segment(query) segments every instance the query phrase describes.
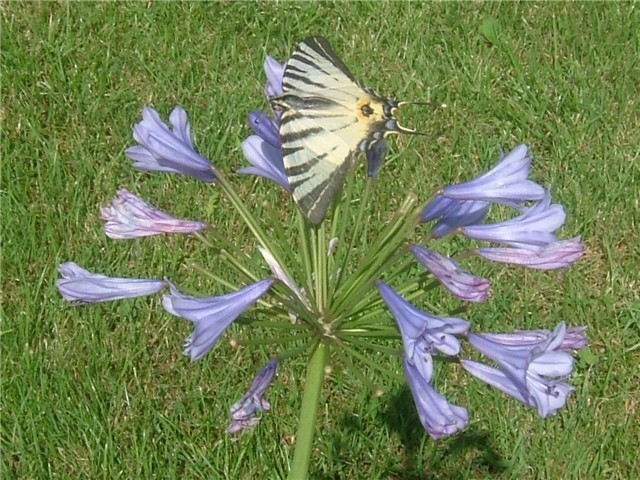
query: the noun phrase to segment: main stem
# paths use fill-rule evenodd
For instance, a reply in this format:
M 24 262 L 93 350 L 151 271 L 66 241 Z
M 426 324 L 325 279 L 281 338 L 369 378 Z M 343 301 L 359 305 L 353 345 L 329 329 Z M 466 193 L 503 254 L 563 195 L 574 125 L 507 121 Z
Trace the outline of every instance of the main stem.
M 309 361 L 305 383 L 299 422 L 296 438 L 294 455 L 290 472 L 288 478 L 290 480 L 304 480 L 308 478 L 308 469 L 313 442 L 316 424 L 316 419 L 323 379 L 325 366 L 329 348 L 327 344 L 320 341 L 312 353 Z

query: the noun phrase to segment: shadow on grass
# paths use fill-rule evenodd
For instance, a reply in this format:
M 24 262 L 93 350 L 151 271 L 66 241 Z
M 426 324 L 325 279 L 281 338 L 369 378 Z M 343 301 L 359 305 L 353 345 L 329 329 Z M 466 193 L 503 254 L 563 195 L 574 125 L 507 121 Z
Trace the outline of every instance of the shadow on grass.
M 323 433 L 327 465 L 332 473 L 311 471 L 312 477 L 324 480 L 353 477 L 355 471 L 364 476 L 359 478 L 381 478 L 411 480 L 426 479 L 455 479 L 499 476 L 509 469 L 508 462 L 500 458 L 493 447 L 490 433 L 477 431 L 470 427 L 450 438 L 434 441 L 430 439 L 421 424 L 409 389 L 405 387 L 394 393 L 381 398 L 376 418 L 377 422 L 373 425 L 350 413 L 346 413 L 335 421 L 335 428 Z M 387 427 L 391 439 L 398 438 L 400 446 L 393 451 L 387 451 L 382 456 L 380 442 L 372 438 L 371 429 Z M 371 450 L 365 449 L 370 442 Z

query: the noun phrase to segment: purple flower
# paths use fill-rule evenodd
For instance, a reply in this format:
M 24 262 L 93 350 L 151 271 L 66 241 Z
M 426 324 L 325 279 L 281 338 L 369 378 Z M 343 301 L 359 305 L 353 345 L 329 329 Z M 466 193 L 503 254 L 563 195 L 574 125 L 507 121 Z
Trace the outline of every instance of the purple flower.
M 512 375 L 504 371 L 471 360 L 461 359 L 460 361 L 465 370 L 477 378 L 512 397 L 528 407 L 537 409 L 539 414 L 543 418 L 549 415 L 554 415 L 558 409 L 563 407 L 569 394 L 574 389 L 569 385 L 560 381 L 546 379 L 533 373 L 526 373 L 526 386 L 514 379 Z
M 262 398 L 268 388 L 271 384 L 274 378 L 279 361 L 275 358 L 269 361 L 257 374 L 248 390 L 239 401 L 233 404 L 230 410 L 231 423 L 227 429 L 227 433 L 235 433 L 242 430 L 250 428 L 259 423 L 260 419 L 255 416 L 258 411 L 262 410 L 266 411 L 270 409 L 270 404 Z
M 550 203 L 550 194 L 548 190 L 543 199 L 527 209 L 518 217 L 494 224 L 473 225 L 462 228 L 462 232 L 468 237 L 479 240 L 506 244 L 517 248 L 536 249 L 558 241 L 554 233 L 564 223 L 566 216 L 562 205 Z
M 580 237 L 576 237 L 572 239 L 553 242 L 541 247 L 535 248 L 479 248 L 475 250 L 475 253 L 484 258 L 497 262 L 515 264 L 535 269 L 548 270 L 562 268 L 567 266 L 581 257 L 584 252 L 584 248 L 580 241 Z
M 267 83 L 265 89 L 265 95 L 268 99 L 282 95 L 283 91 L 282 84 L 284 73 L 285 65 L 280 63 L 270 56 L 266 56 L 264 63 L 264 70 L 267 77 Z
M 454 200 L 438 195 L 424 208 L 421 214 L 421 221 L 426 222 L 437 219 L 440 219 L 432 228 L 430 232 L 434 237 L 441 237 L 450 233 L 460 227 L 477 224 L 482 221 L 489 211 L 490 203 L 485 201 L 463 200 Z
M 415 404 L 421 423 L 432 439 L 436 440 L 443 437 L 451 435 L 465 427 L 468 420 L 468 414 L 466 409 L 462 407 L 450 404 L 445 397 L 440 394 L 431 386 L 429 382 L 410 361 L 405 358 L 403 360 L 403 367 L 407 381 L 413 396 Z
M 277 183 L 288 191 L 291 190 L 284 167 L 283 158 L 281 150 L 270 144 L 258 135 L 251 135 L 242 144 L 242 150 L 245 157 L 252 165 L 251 167 L 245 167 L 238 170 L 238 173 L 245 174 L 251 174 L 264 177 Z
M 157 112 L 148 106 L 143 108 L 143 120 L 134 126 L 133 137 L 140 144 L 126 149 L 125 154 L 134 161 L 133 167 L 142 170 L 157 171 L 177 173 L 190 176 L 206 182 L 214 182 L 215 178 L 210 163 L 195 151 L 190 136 L 190 129 L 186 113 L 181 107 L 176 107 L 170 115 L 169 120 L 173 128 L 171 131 L 161 120 Z
M 426 248 L 417 245 L 413 245 L 410 250 L 420 264 L 435 276 L 438 281 L 450 292 L 455 296 L 465 301 L 476 302 L 480 303 L 486 301 L 490 285 L 489 281 L 481 277 L 474 276 L 459 267 L 457 263 L 450 258 L 439 254 Z
M 242 144 L 243 154 L 252 166 L 239 169 L 238 173 L 262 176 L 277 183 L 290 192 L 291 188 L 285 171 L 279 131 L 279 124 L 281 112 L 272 108 L 275 121 L 262 112 L 257 110 L 251 111 L 248 116 L 248 122 L 255 134 L 248 137 Z M 283 94 L 282 81 L 285 67 L 268 55 L 265 60 L 264 67 L 267 78 L 267 84 L 265 88 L 265 95 L 268 100 Z
M 113 239 L 126 239 L 168 233 L 193 233 L 205 227 L 203 222 L 179 219 L 157 209 L 133 194 L 124 189 L 119 189 L 115 197 L 107 207 L 101 209 L 101 218 L 106 222 L 104 227 L 106 235 Z
M 208 352 L 221 334 L 225 331 L 227 327 L 269 290 L 274 281 L 273 279 L 264 279 L 229 294 L 209 297 L 194 297 L 182 294 L 172 285 L 170 285 L 171 294 L 163 296 L 163 305 L 166 311 L 174 315 L 187 319 L 195 324 L 194 330 L 185 341 L 184 354 L 190 356 L 192 361 L 198 360 Z
M 532 346 L 548 339 L 552 332 L 545 330 L 517 330 L 513 333 L 509 334 L 483 333 L 482 336 L 486 339 L 506 346 L 530 348 Z M 586 326 L 578 326 L 567 329 L 565 336 L 560 344 L 556 349 L 560 351 L 577 350 L 587 345 L 588 341 L 586 337 L 583 333 L 587 328 Z
M 539 185 L 527 179 L 532 158 L 527 156 L 527 146 L 523 144 L 514 149 L 500 160 L 496 166 L 481 176 L 471 181 L 443 188 L 442 195 L 447 198 L 457 200 L 465 200 L 484 201 L 508 204 L 531 200 L 541 200 L 544 196 L 544 189 Z
M 560 349 L 566 334 L 566 326 L 561 322 L 547 338 L 534 344 L 513 346 L 495 342 L 479 335 L 468 334 L 470 345 L 500 365 L 498 369 L 466 360 L 460 361 L 467 371 L 481 380 L 501 390 L 527 406 L 537 409 L 538 413 L 542 418 L 556 413 L 564 404 L 569 393 L 574 389 L 560 380 L 571 373 L 573 366 L 573 357 Z
M 89 272 L 83 269 L 73 262 L 67 262 L 59 265 L 59 271 L 63 278 L 56 281 L 56 285 L 63 298 L 68 301 L 79 301 L 89 303 L 101 302 L 155 294 L 168 284 L 165 280 L 138 279 L 126 278 L 114 278 Z
M 468 331 L 469 323 L 461 319 L 450 317 L 438 317 L 430 315 L 417 309 L 399 295 L 382 281 L 378 281 L 376 284 L 380 294 L 395 320 L 402 336 L 406 359 L 419 370 L 421 375 L 429 382 L 433 371 L 433 363 L 431 357 L 431 351 L 437 350 L 446 355 L 457 355 L 460 349 L 460 344 L 458 340 L 453 334 L 460 334 Z
M 252 110 L 248 115 L 248 122 L 250 127 L 254 132 L 258 136 L 275 148 L 280 149 L 281 145 L 279 132 L 277 124 L 263 112 L 259 110 Z

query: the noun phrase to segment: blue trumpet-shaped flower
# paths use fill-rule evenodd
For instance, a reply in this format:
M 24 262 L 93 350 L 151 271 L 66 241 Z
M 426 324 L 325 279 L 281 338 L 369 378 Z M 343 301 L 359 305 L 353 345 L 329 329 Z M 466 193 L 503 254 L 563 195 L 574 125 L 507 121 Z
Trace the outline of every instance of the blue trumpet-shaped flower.
M 458 354 L 460 349 L 459 340 L 453 335 L 468 332 L 469 322 L 453 317 L 438 317 L 430 315 L 416 308 L 404 299 L 382 281 L 378 281 L 376 285 L 381 296 L 395 320 L 398 326 L 403 340 L 405 355 L 408 361 L 418 369 L 423 377 L 429 381 L 433 371 L 433 363 L 430 354 L 435 350 L 449 356 Z
M 539 185 L 528 179 L 531 157 L 527 156 L 527 146 L 523 144 L 518 146 L 505 156 L 489 171 L 473 180 L 463 183 L 446 187 L 441 191 L 444 197 L 455 200 L 463 200 L 484 201 L 510 204 L 533 200 L 541 200 L 544 196 L 544 189 Z
M 566 326 L 561 322 L 553 332 L 548 335 L 546 339 L 533 344 L 507 345 L 490 340 L 482 336 L 473 334 L 468 335 L 469 342 L 477 350 L 497 363 L 499 369 L 468 360 L 461 360 L 462 365 L 467 371 L 481 380 L 508 394 L 527 406 L 536 409 L 541 417 L 554 414 L 563 406 L 569 393 L 574 389 L 560 380 L 571 373 L 573 366 L 573 357 L 560 349 L 566 335 Z
M 242 144 L 242 149 L 244 157 L 253 165 L 250 167 L 245 167 L 238 170 L 238 173 L 258 175 L 264 177 L 277 183 L 290 192 L 290 188 L 284 167 L 283 156 L 279 144 L 280 140 L 277 128 L 273 121 L 262 112 L 258 111 L 252 111 L 249 115 L 249 123 L 256 134 L 248 137 Z
M 279 360 L 275 358 L 269 361 L 257 374 L 248 390 L 241 399 L 232 405 L 230 412 L 231 422 L 227 429 L 227 433 L 235 433 L 242 430 L 248 429 L 258 424 L 260 420 L 256 415 L 258 411 L 266 411 L 270 409 L 270 404 L 262 398 L 274 379 Z
M 454 200 L 446 198 L 441 195 L 437 195 L 421 212 L 421 221 L 426 222 L 437 219 L 439 220 L 432 228 L 430 232 L 434 237 L 441 237 L 451 233 L 459 227 L 478 224 L 484 219 L 488 212 L 490 207 L 490 203 L 485 201 L 467 200 Z
M 498 223 L 466 226 L 462 228 L 462 232 L 468 237 L 478 240 L 493 242 L 504 244 L 517 248 L 532 249 L 543 247 L 558 241 L 554 233 L 564 222 L 566 217 L 563 207 L 559 204 L 551 204 L 550 193 L 548 190 L 544 198 L 529 208 L 524 209 L 523 213 L 517 217 Z
M 59 271 L 63 278 L 57 280 L 56 285 L 63 298 L 68 301 L 78 301 L 88 303 L 102 302 L 148 295 L 156 293 L 165 287 L 168 282 L 164 280 L 141 279 L 109 277 L 104 275 L 89 272 L 71 261 L 59 265 Z
M 187 319 L 195 324 L 194 330 L 185 341 L 184 354 L 190 356 L 192 361 L 202 358 L 211 348 L 223 332 L 247 309 L 269 290 L 274 281 L 273 279 L 263 279 L 232 293 L 224 295 L 207 297 L 194 297 L 180 293 L 174 286 L 170 285 L 171 293 L 163 297 L 163 305 L 166 311 L 174 315 Z
M 434 275 L 437 280 L 450 292 L 458 298 L 467 301 L 480 303 L 486 301 L 490 285 L 489 281 L 481 277 L 475 276 L 460 268 L 458 264 L 450 258 L 439 254 L 431 250 L 417 245 L 413 245 L 410 250 L 421 265 Z
M 556 241 L 541 247 L 533 248 L 484 247 L 475 249 L 475 253 L 480 256 L 495 262 L 514 264 L 534 269 L 549 270 L 561 268 L 565 267 L 572 263 L 582 256 L 584 252 L 584 247 L 580 241 L 580 237 L 576 237 L 572 239 Z
M 265 96 L 269 99 L 280 95 L 283 93 L 282 82 L 283 79 L 285 66 L 270 56 L 266 56 L 263 66 L 267 79 L 267 83 L 265 87 Z
M 408 359 L 404 358 L 403 363 L 404 372 L 413 397 L 420 421 L 423 426 L 432 439 L 436 440 L 443 437 L 451 435 L 465 427 L 468 421 L 468 413 L 466 409 L 449 403 L 445 397 L 437 392 L 431 385 L 429 379 L 425 378 L 421 373 Z
M 186 113 L 181 107 L 176 107 L 170 115 L 169 120 L 172 126 L 171 130 L 162 122 L 157 112 L 148 106 L 143 108 L 143 120 L 134 126 L 133 137 L 140 144 L 126 149 L 125 154 L 134 161 L 133 167 L 142 170 L 169 172 L 177 173 L 193 177 L 206 182 L 214 182 L 215 178 L 210 163 L 195 151 L 190 136 L 190 128 Z
M 440 192 L 424 209 L 421 214 L 421 221 L 426 222 L 438 219 L 437 223 L 432 227 L 431 234 L 438 238 L 448 234 L 460 227 L 470 226 L 479 224 L 488 212 L 491 203 L 500 203 L 514 207 L 525 201 L 540 200 L 544 198 L 544 189 L 539 185 L 528 179 L 531 160 L 527 155 L 527 145 L 520 145 L 501 158 L 497 165 L 489 171 L 473 180 L 443 188 Z
M 250 112 L 248 116 L 248 123 L 255 134 L 248 137 L 242 144 L 243 155 L 253 166 L 240 168 L 237 173 L 262 176 L 277 183 L 287 190 L 291 191 L 285 170 L 279 132 L 280 112 L 272 109 L 275 120 L 270 119 L 264 112 L 255 110 Z M 265 95 L 268 100 L 282 94 L 282 80 L 284 73 L 284 66 L 271 57 L 266 57 L 264 64 L 264 68 L 267 78 L 267 84 L 265 88 Z
M 101 209 L 101 218 L 105 221 L 104 230 L 108 237 L 114 239 L 127 239 L 169 233 L 193 233 L 204 228 L 205 224 L 201 222 L 176 218 L 158 209 L 124 189 L 119 189 L 115 197 L 107 207 Z
M 548 339 L 552 333 L 548 330 L 517 330 L 513 333 L 483 333 L 482 337 L 493 342 L 516 348 L 521 347 L 528 349 Z M 577 350 L 586 346 L 588 342 L 586 337 L 583 333 L 587 327 L 582 326 L 568 328 L 562 341 L 555 349 L 559 351 L 566 351 Z

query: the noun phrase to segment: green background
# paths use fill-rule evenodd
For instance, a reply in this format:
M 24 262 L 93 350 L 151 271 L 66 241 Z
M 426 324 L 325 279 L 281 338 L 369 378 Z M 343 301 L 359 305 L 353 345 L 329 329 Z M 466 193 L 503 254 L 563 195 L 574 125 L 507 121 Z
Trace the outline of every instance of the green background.
M 198 363 L 191 364 L 180 350 L 190 325 L 163 312 L 158 297 L 82 307 L 68 306 L 56 292 L 57 264 L 71 260 L 90 270 L 108 275 L 156 278 L 167 275 L 178 283 L 210 295 L 216 288 L 188 268 L 188 261 L 215 262 L 192 237 L 176 236 L 123 242 L 109 241 L 102 232 L 98 210 L 123 186 L 176 216 L 208 220 L 237 240 L 249 238 L 218 192 L 192 179 L 133 171 L 123 152 L 132 143 L 131 130 L 145 104 L 154 106 L 165 120 L 176 103 L 188 111 L 197 150 L 229 174 L 244 163 L 238 146 L 247 133 L 246 112 L 264 107 L 262 62 L 266 53 L 284 61 L 299 40 L 316 33 L 325 36 L 355 75 L 380 92 L 404 100 L 446 102 L 446 109 L 408 107 L 400 113 L 402 123 L 429 135 L 395 140 L 377 185 L 376 202 L 392 210 L 409 190 L 426 199 L 436 187 L 472 178 L 495 163 L 498 145 L 508 149 L 525 142 L 534 156 L 532 178 L 553 188 L 554 200 L 564 205 L 569 218 L 560 236 L 582 235 L 587 250 L 582 261 L 560 272 L 534 272 L 476 262 L 476 272 L 492 278 L 492 300 L 465 315 L 480 330 L 552 327 L 560 321 L 589 327 L 590 347 L 578 357 L 571 383 L 577 388 L 560 414 L 543 420 L 516 402 L 456 371 L 442 377 L 437 388 L 470 411 L 469 428 L 453 437 L 433 443 L 421 429 L 406 385 L 386 384 L 387 394 L 377 399 L 350 372 L 336 369 L 326 378 L 311 466 L 311 478 L 456 478 L 589 478 L 626 479 L 640 476 L 637 458 L 639 382 L 639 164 L 640 140 L 638 4 L 629 3 L 80 3 L 4 3 L 2 7 L 2 346 L 1 478 L 278 478 L 286 474 L 301 401 L 304 358 L 285 363 L 267 396 L 273 407 L 253 433 L 234 441 L 224 434 L 229 409 L 273 351 L 268 348 L 231 349 L 225 341 Z M 233 179 L 251 203 L 269 198 L 282 222 L 291 218 L 291 201 L 271 184 L 242 177 Z M 233 327 L 225 340 L 242 329 Z

